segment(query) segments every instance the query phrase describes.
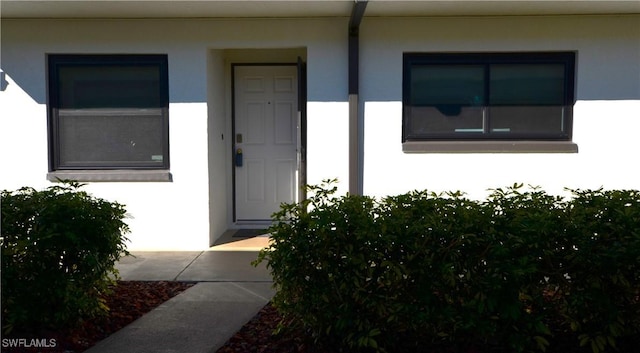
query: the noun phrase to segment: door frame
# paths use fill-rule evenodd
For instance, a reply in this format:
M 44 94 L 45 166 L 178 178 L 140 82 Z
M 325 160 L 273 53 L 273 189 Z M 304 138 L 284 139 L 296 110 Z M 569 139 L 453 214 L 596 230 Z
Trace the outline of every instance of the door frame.
M 269 62 L 241 63 L 231 63 L 231 130 L 229 163 L 231 170 L 232 194 L 232 223 L 237 224 L 248 225 L 237 219 L 236 194 L 235 138 L 236 134 L 236 99 L 235 95 L 236 75 L 235 67 L 246 66 L 288 66 L 297 67 L 298 96 L 297 109 L 299 119 L 297 159 L 298 159 L 298 203 L 306 198 L 306 190 L 307 160 L 306 156 L 307 144 L 307 79 L 306 64 L 302 58 L 298 57 L 298 62 L 292 62 L 277 63 Z M 253 224 L 263 226 L 260 222 L 250 222 L 249 225 Z

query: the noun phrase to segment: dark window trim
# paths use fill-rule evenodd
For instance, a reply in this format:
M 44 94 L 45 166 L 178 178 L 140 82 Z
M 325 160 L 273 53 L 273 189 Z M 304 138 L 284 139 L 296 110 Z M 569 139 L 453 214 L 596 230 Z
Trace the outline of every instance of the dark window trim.
M 170 165 L 169 130 L 169 120 L 168 55 L 164 54 L 46 54 L 47 70 L 46 76 L 47 98 L 49 162 L 49 172 L 72 170 L 80 171 L 87 170 L 168 170 Z M 163 129 L 163 161 L 161 165 L 157 164 L 147 166 L 140 164 L 126 165 L 126 163 L 114 165 L 90 165 L 90 164 L 74 166 L 61 166 L 58 149 L 59 139 L 59 120 L 58 113 L 60 102 L 58 87 L 59 77 L 59 68 L 66 65 L 91 66 L 98 67 L 104 65 L 134 65 L 139 66 L 146 65 L 155 66 L 160 69 L 160 107 L 162 111 Z
M 403 53 L 403 80 L 402 93 L 403 97 L 402 142 L 413 141 L 518 141 L 524 140 L 535 141 L 571 141 L 573 125 L 573 106 L 576 101 L 575 86 L 575 67 L 576 53 L 568 51 L 560 51 L 556 52 L 498 52 L 476 53 L 435 53 L 409 52 Z M 541 137 L 537 135 L 524 133 L 497 134 L 493 133 L 461 136 L 452 134 L 436 134 L 424 136 L 410 136 L 408 126 L 411 118 L 408 111 L 411 106 L 409 100 L 411 96 L 410 88 L 411 76 L 411 66 L 416 64 L 451 65 L 482 65 L 485 69 L 485 77 L 489 77 L 488 72 L 490 64 L 562 64 L 566 66 L 564 84 L 564 105 L 566 112 L 564 123 L 566 127 L 565 133 L 554 136 Z M 485 97 L 489 97 L 489 81 L 485 79 Z

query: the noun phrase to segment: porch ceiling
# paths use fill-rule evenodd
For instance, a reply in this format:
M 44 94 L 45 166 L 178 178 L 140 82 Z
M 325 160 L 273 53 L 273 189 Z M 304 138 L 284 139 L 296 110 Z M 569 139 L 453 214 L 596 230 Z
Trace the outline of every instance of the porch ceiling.
M 354 0 L 234 0 L 153 0 L 149 1 L 107 0 L 66 1 L 54 0 L 0 0 L 0 17 L 5 18 L 259 18 L 282 17 L 290 18 L 303 17 L 349 17 Z M 640 0 L 627 0 L 623 1 L 609 0 L 577 0 L 567 1 L 545 0 L 534 1 L 492 0 L 424 0 L 420 1 L 388 0 L 370 0 L 364 17 L 393 16 L 402 17 L 425 16 L 480 16 L 503 15 L 552 15 L 575 14 L 617 14 L 640 13 Z

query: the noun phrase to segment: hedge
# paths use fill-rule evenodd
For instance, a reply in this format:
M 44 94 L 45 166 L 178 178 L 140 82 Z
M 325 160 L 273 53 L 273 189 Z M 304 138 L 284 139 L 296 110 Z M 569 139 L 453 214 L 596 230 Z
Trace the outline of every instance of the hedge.
M 496 189 L 483 201 L 470 200 L 461 192 L 438 193 L 417 191 L 381 199 L 352 195 L 337 197 L 331 183 L 310 187 L 313 195 L 300 204 L 285 204 L 274 216 L 275 224 L 271 227 L 272 245 L 260 253 L 257 263 L 266 260 L 277 290 L 273 303 L 284 316 L 300 323 L 319 342 L 343 351 L 420 351 L 422 347 L 447 346 L 461 351 L 478 344 L 514 352 L 545 351 L 561 338 L 597 353 L 615 348 L 618 340 L 640 333 L 640 301 L 640 192 L 633 190 L 569 190 L 571 197 L 552 196 L 539 189 L 516 184 L 510 187 Z

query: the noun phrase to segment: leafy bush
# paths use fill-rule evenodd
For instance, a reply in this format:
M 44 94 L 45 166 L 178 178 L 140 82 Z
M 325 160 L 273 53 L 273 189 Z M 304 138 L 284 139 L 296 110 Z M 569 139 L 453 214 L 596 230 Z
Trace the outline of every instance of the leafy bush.
M 81 184 L 71 182 L 58 186 L 54 186 L 42 191 L 27 187 L 14 191 L 2 191 L 1 210 L 1 229 L 4 242 L 2 249 L 2 309 L 3 329 L 7 332 L 13 329 L 32 329 L 40 327 L 58 327 L 72 324 L 83 318 L 88 318 L 105 313 L 107 309 L 101 299 L 101 294 L 105 293 L 117 274 L 113 264 L 123 255 L 127 254 L 124 234 L 128 232 L 128 227 L 123 221 L 126 211 L 122 205 L 93 197 L 80 190 Z
M 467 200 L 460 191 L 441 194 L 419 191 L 377 200 L 366 196 L 334 196 L 335 189 L 327 183 L 310 188 L 314 195 L 300 204 L 286 204 L 274 216 L 275 223 L 270 230 L 273 242 L 269 248 L 261 252 L 257 261 L 267 261 L 277 288 L 274 304 L 287 317 L 297 320 L 317 339 L 337 349 L 383 351 L 420 351 L 423 347 L 444 344 L 462 349 L 481 344 L 515 352 L 544 351 L 559 337 L 569 337 L 578 346 L 588 345 L 596 353 L 615 346 L 618 338 L 637 334 L 640 330 L 638 291 L 640 287 L 640 193 L 634 191 L 572 190 L 573 197 L 568 199 L 549 195 L 535 187 L 524 191 L 521 184 L 493 191 L 486 201 Z
M 605 191 L 601 190 L 589 191 L 573 190 L 574 198 L 568 205 L 567 212 L 569 220 L 562 235 L 567 237 L 557 262 L 568 280 L 562 288 L 564 295 L 561 310 L 566 325 L 577 334 L 581 345 L 590 345 L 595 353 L 602 351 L 608 346 L 616 347 L 616 338 L 640 333 L 640 191 Z

